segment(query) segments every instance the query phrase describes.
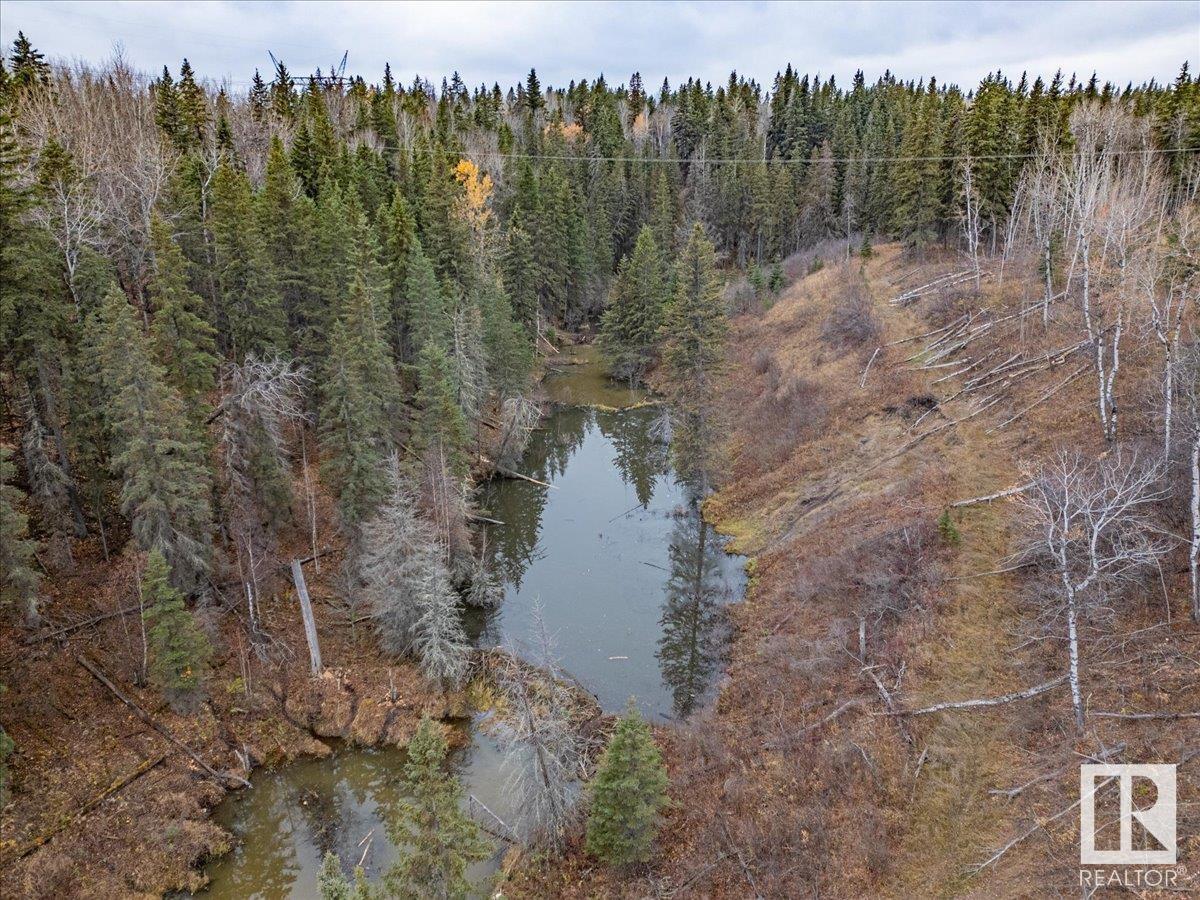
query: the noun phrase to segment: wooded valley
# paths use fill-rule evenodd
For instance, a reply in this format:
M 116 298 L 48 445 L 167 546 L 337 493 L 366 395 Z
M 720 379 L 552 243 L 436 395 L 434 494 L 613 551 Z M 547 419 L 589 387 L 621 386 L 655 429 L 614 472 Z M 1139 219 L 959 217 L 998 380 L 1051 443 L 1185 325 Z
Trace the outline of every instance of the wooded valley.
M 155 896 L 203 887 L 202 865 L 231 846 L 208 812 L 260 769 L 353 746 L 406 748 L 403 799 L 385 814 L 397 858 L 377 875 L 352 854 L 324 853 L 317 884 L 292 889 L 327 898 L 465 896 L 483 889 L 471 866 L 508 847 L 488 883 L 513 896 L 1031 896 L 1076 893 L 1078 763 L 1177 762 L 1179 862 L 1193 872 L 1200 856 L 1200 168 L 1200 82 L 1183 65 L 1175 82 L 1113 85 L 1067 73 L 999 73 L 967 88 L 885 72 L 842 84 L 787 67 L 768 86 L 732 73 L 725 84 L 590 80 L 469 87 L 457 74 L 435 82 L 257 70 L 247 88 L 199 79 L 186 59 L 143 74 L 118 54 L 101 63 L 52 63 L 21 33 L 0 65 L 0 683 L 0 883 L 6 896 Z M 546 388 L 594 344 L 609 387 L 641 391 L 634 407 L 660 405 L 642 446 L 663 446 L 635 499 L 668 473 L 684 487 L 671 575 L 683 597 L 713 576 L 710 524 L 746 559 L 746 596 L 728 606 L 728 650 L 712 688 L 680 689 L 673 717 L 608 708 L 556 658 L 555 640 L 536 609 L 532 652 L 479 637 L 515 579 L 498 569 L 484 484 L 509 478 L 550 493 L 566 461 L 531 472 L 524 462 L 553 405 Z M 488 809 L 445 762 L 465 741 L 454 723 L 495 714 L 515 819 Z M 696 632 L 701 614 L 664 625 Z M 676 669 L 702 665 L 666 651 Z

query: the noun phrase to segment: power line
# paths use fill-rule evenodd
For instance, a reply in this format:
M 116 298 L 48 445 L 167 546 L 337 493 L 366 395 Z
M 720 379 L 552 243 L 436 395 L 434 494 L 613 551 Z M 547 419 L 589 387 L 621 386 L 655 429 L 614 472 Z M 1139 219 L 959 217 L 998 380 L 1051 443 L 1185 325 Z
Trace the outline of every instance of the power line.
M 521 153 L 495 153 L 478 154 L 506 159 L 521 159 L 578 162 L 585 161 L 679 164 L 756 164 L 766 162 L 777 162 L 785 164 L 806 164 L 814 162 L 849 163 L 857 162 L 866 163 L 934 161 L 938 162 L 1018 160 L 1038 158 L 1038 153 L 979 155 L 862 157 L 827 157 L 790 159 L 778 157 L 769 160 L 764 158 L 721 158 L 711 159 L 700 157 L 685 159 L 666 157 L 590 156 L 549 155 Z M 1140 150 L 1110 151 L 1110 156 L 1130 156 L 1183 153 L 1200 153 L 1200 147 L 1183 147 L 1179 148 L 1152 148 Z

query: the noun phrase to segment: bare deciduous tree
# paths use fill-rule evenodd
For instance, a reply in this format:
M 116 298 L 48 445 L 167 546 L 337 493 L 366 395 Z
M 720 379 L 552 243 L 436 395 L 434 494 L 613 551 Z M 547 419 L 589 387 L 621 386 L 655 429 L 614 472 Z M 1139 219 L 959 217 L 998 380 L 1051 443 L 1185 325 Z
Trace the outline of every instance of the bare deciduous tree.
M 44 220 L 63 254 L 68 274 L 73 274 L 80 249 L 87 244 L 112 255 L 126 293 L 142 303 L 148 276 L 150 224 L 161 199 L 165 196 L 179 159 L 176 150 L 163 138 L 155 122 L 153 100 L 146 77 L 134 71 L 119 52 L 99 70 L 81 63 L 56 73 L 53 91 L 28 93 L 20 111 L 24 138 L 40 157 L 53 140 L 70 154 L 70 177 L 60 177 L 49 188 L 57 206 Z
M 1035 158 L 1027 164 L 1018 183 L 1014 198 L 1009 237 L 1005 245 L 1006 256 L 1024 250 L 1035 260 L 1043 287 L 1042 308 L 1043 327 L 1048 326 L 1050 306 L 1054 299 L 1054 243 L 1061 227 L 1064 212 L 1060 194 L 1061 188 L 1057 159 L 1059 151 L 1055 144 L 1046 139 Z
M 967 245 L 967 255 L 971 263 L 974 276 L 975 290 L 977 294 L 981 291 L 982 274 L 980 262 L 980 243 L 982 227 L 979 206 L 979 198 L 975 185 L 973 161 L 969 157 L 962 161 L 959 171 L 959 179 L 963 205 L 959 215 Z
M 279 358 L 260 360 L 250 354 L 243 363 L 227 365 L 222 378 L 223 399 L 218 411 L 221 427 L 220 448 L 224 464 L 226 510 L 248 601 L 252 627 L 256 624 L 255 605 L 262 590 L 260 573 L 278 568 L 270 563 L 277 529 L 275 518 L 285 514 L 291 502 L 291 488 L 283 430 L 289 425 L 308 420 L 302 404 L 307 375 L 303 367 Z
M 1189 510 L 1191 521 L 1191 531 L 1189 547 L 1189 563 L 1192 620 L 1200 624 L 1200 345 L 1192 342 L 1185 345 L 1179 354 L 1181 391 L 1185 400 L 1184 412 L 1189 446 L 1190 494 Z
M 1157 562 L 1166 549 L 1155 537 L 1148 515 L 1148 506 L 1165 496 L 1159 484 L 1162 471 L 1161 464 L 1146 464 L 1135 455 L 1117 450 L 1096 462 L 1086 462 L 1078 452 L 1061 451 L 1048 463 L 1028 472 L 1029 488 L 1014 496 L 1023 514 L 1029 540 L 1020 555 L 1026 561 L 1044 561 L 1057 582 L 1052 605 L 1053 618 L 1066 617 L 1069 675 L 1076 727 L 1082 732 L 1085 722 L 1080 670 L 1080 621 L 1106 608 L 1122 588 L 1134 582 L 1141 571 Z
M 502 674 L 501 685 L 511 707 L 510 728 L 503 738 L 506 787 L 512 808 L 517 811 L 519 831 L 529 844 L 552 851 L 560 850 L 575 816 L 583 746 L 579 734 L 571 720 L 571 691 L 563 682 L 539 605 L 533 612 L 533 658 L 543 677 L 533 682 L 524 667 L 514 663 Z
M 1200 183 L 1194 182 L 1187 186 L 1185 197 L 1173 214 L 1169 227 L 1159 240 L 1150 242 L 1139 252 L 1135 263 L 1138 291 L 1145 304 L 1145 311 L 1150 327 L 1163 354 L 1163 405 L 1164 457 L 1170 457 L 1173 436 L 1175 383 L 1180 354 L 1180 343 L 1187 314 L 1194 309 L 1200 297 L 1200 211 L 1195 196 Z
M 1121 341 L 1130 324 L 1133 289 L 1130 265 L 1131 254 L 1144 241 L 1153 237 L 1153 226 L 1161 220 L 1164 194 L 1157 161 L 1152 157 L 1148 124 L 1119 104 L 1084 103 L 1073 112 L 1070 122 L 1075 145 L 1071 155 L 1062 159 L 1059 170 L 1059 193 L 1063 227 L 1071 253 L 1066 287 L 1076 290 L 1095 367 L 1099 419 L 1106 441 L 1115 441 L 1118 430 L 1118 411 L 1115 399 L 1115 386 L 1121 363 Z

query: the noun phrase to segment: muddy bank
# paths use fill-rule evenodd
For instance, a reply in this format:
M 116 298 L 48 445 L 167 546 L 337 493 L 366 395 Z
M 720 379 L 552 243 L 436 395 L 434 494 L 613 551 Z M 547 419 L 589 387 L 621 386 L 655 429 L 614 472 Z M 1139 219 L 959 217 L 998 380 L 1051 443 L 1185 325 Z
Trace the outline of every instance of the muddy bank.
M 350 641 L 332 627 L 323 628 L 323 649 L 332 667 L 318 679 L 309 678 L 301 665 L 284 663 L 268 666 L 227 651 L 210 679 L 209 701 L 193 716 L 176 716 L 153 692 L 133 685 L 139 662 L 135 654 L 97 652 L 100 647 L 121 645 L 124 630 L 137 625 L 106 622 L 102 635 L 74 635 L 63 645 L 22 646 L 4 634 L 0 649 L 6 660 L 5 726 L 18 745 L 10 764 L 13 791 L 2 815 L 0 894 L 13 897 L 152 896 L 199 885 L 196 863 L 229 848 L 229 835 L 209 820 L 209 810 L 253 767 L 279 765 L 303 756 L 327 756 L 330 751 L 324 739 L 335 738 L 363 745 L 404 746 L 424 713 L 441 718 L 456 712 L 455 699 L 430 690 L 411 664 L 389 665 L 375 653 L 372 640 Z M 83 648 L 109 680 L 151 716 L 154 722 L 225 778 L 215 779 L 185 752 L 137 717 L 75 660 Z M 274 619 L 292 611 L 284 601 L 263 605 L 264 622 L 284 648 L 304 652 L 299 621 L 290 629 Z

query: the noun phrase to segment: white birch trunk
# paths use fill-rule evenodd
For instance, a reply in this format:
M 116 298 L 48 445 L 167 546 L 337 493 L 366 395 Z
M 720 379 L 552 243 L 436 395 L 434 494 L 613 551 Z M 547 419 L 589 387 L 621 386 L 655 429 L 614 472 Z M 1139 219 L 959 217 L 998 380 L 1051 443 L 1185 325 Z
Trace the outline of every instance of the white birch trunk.
M 1069 677 L 1076 727 L 1079 732 L 1084 731 L 1084 714 L 1080 682 L 1079 647 L 1076 597 L 1074 588 L 1068 577 L 1064 576 L 1064 584 L 1067 596 L 1067 614 L 1069 653 Z
M 1191 460 L 1191 506 L 1192 528 L 1191 543 L 1189 549 L 1189 561 L 1191 589 L 1192 620 L 1200 624 L 1200 426 L 1193 433 Z

